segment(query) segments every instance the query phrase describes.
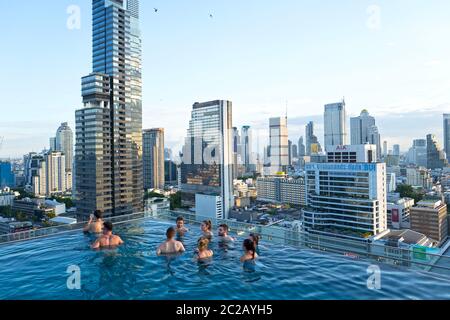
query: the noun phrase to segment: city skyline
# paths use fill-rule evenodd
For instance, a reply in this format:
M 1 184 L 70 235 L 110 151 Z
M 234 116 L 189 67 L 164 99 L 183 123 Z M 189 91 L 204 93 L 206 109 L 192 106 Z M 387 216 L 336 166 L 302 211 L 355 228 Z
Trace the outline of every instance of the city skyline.
M 447 2 L 437 1 L 433 9 L 424 7 L 418 1 L 408 2 L 406 15 L 403 5 L 379 1 L 380 18 L 378 26 L 371 24 L 370 1 L 351 6 L 328 3 L 332 13 L 341 17 L 339 26 L 326 19 L 331 14 L 318 10 L 322 5 L 291 1 L 254 8 L 251 4 L 212 2 L 186 5 L 178 1 L 168 4 L 161 1 L 149 1 L 142 4 L 144 49 L 143 114 L 144 128 L 161 127 L 166 128 L 166 145 L 177 151 L 181 148 L 192 102 L 222 98 L 232 100 L 234 107 L 234 122 L 237 126 L 250 125 L 256 134 L 266 128 L 267 119 L 284 115 L 278 111 L 288 103 L 290 139 L 294 141 L 304 134 L 304 126 L 311 120 L 315 122 L 317 136 L 323 145 L 322 106 L 345 97 L 349 117 L 359 115 L 362 109 L 367 109 L 376 118 L 383 141 L 387 140 L 389 145 L 400 144 L 403 153 L 411 146 L 413 139 L 423 138 L 431 132 L 443 141 L 442 114 L 450 110 L 450 90 L 445 75 L 450 68 L 448 57 L 450 45 L 438 40 L 450 26 L 442 13 L 450 6 Z M 62 122 L 69 122 L 69 126 L 75 128 L 73 112 L 81 107 L 79 92 L 79 77 L 89 72 L 90 60 L 91 48 L 89 43 L 91 22 L 89 0 L 63 1 L 57 4 L 29 2 L 30 13 L 13 14 L 21 7 L 16 4 L 0 4 L 2 13 L 10 13 L 0 23 L 6 32 L 7 41 L 13 42 L 15 50 L 5 53 L 8 63 L 3 66 L 9 80 L 3 86 L 9 93 L 20 89 L 29 92 L 26 98 L 6 95 L 5 104 L 17 109 L 22 108 L 23 112 L 8 112 L 0 121 L 0 135 L 5 137 L 0 158 L 20 157 L 30 151 L 39 151 L 46 146 L 54 128 Z M 71 30 L 66 27 L 69 5 L 78 5 L 81 10 L 80 29 Z M 230 50 L 242 48 L 239 53 L 216 52 L 212 58 L 208 52 L 197 54 L 200 45 L 217 45 Z M 33 37 L 36 32 L 49 32 L 50 37 L 38 44 Z M 34 59 L 24 59 L 30 46 L 35 46 Z M 49 52 L 46 48 L 55 38 L 61 45 Z M 431 13 L 432 9 L 433 19 L 416 20 L 419 14 Z M 21 87 L 16 84 L 25 73 L 29 79 Z M 220 76 L 205 76 L 208 70 L 216 70 Z M 313 20 L 321 16 L 324 23 L 321 27 Z M 235 38 L 237 27 L 243 32 L 242 37 Z M 305 25 L 312 25 L 310 34 L 303 29 Z M 41 77 L 41 69 L 49 71 L 47 77 Z M 333 49 L 335 53 L 327 55 L 324 50 Z M 336 31 L 333 37 L 327 35 L 330 30 Z M 266 25 L 277 26 L 268 31 Z M 259 144 L 261 152 L 266 141 Z M 158 13 L 153 12 L 153 7 L 159 7 Z M 268 132 L 260 136 L 267 140 Z M 37 72 L 26 73 L 30 69 Z

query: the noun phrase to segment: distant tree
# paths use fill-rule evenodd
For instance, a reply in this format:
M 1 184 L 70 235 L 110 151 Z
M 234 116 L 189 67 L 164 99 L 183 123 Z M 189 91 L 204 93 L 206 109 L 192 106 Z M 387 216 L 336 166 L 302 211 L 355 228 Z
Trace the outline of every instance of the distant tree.
M 144 200 L 146 200 L 152 198 L 165 198 L 165 196 L 161 194 L 156 192 L 152 192 L 146 191 L 144 196 Z
M 403 184 L 398 186 L 396 192 L 400 194 L 401 197 L 406 197 L 411 198 L 415 200 L 415 203 L 417 203 L 423 199 L 423 194 L 415 191 L 411 185 L 410 185 Z
M 64 203 L 66 205 L 66 209 L 70 209 L 70 208 L 74 207 L 74 203 L 72 199 L 73 198 L 63 197 L 53 197 L 52 200 L 54 200 L 60 203 Z
M 176 193 L 171 195 L 170 198 L 170 206 L 171 210 L 176 210 L 174 209 L 182 208 L 181 193 L 182 192 L 178 192 Z

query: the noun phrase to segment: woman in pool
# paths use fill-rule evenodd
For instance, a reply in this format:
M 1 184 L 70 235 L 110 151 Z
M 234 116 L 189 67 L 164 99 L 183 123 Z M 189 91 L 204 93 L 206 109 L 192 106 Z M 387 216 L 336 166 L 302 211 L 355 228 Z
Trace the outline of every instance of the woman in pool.
M 211 241 L 213 235 L 212 228 L 212 224 L 211 220 L 206 220 L 202 222 L 201 226 L 202 236 L 210 241 Z
M 208 248 L 209 242 L 209 241 L 207 238 L 203 237 L 198 240 L 198 249 L 197 249 L 195 258 L 198 260 L 204 260 L 212 257 L 213 255 L 213 251 Z
M 254 243 L 255 251 L 255 253 L 258 255 L 260 255 L 259 246 L 258 246 L 259 244 L 260 236 L 254 233 L 252 233 L 249 235 L 249 239 Z
M 244 268 L 247 269 L 253 269 L 255 268 L 250 266 L 254 266 L 256 258 L 258 257 L 255 246 L 253 241 L 249 239 L 245 239 L 243 243 L 244 254 L 240 259 L 241 262 L 244 263 Z

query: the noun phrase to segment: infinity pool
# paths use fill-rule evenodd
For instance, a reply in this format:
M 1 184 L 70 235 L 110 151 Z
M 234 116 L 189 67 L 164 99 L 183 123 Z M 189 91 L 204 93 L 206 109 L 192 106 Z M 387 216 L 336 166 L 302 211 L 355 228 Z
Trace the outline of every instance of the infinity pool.
M 450 299 L 450 283 L 448 279 L 418 272 L 381 265 L 381 290 L 368 290 L 367 283 L 369 262 L 354 260 L 336 255 L 266 243 L 260 244 L 261 256 L 254 272 L 245 272 L 238 260 L 241 254 L 240 239 L 234 247 L 223 248 L 214 240 L 211 246 L 215 253 L 214 259 L 209 263 L 201 264 L 191 261 L 196 241 L 200 234 L 197 225 L 190 226 L 191 230 L 184 240 L 187 251 L 184 255 L 173 259 L 155 256 L 156 247 L 165 237 L 165 232 L 170 224 L 162 221 L 144 220 L 118 226 L 116 231 L 125 241 L 125 245 L 115 250 L 93 251 L 89 248 L 92 238 L 77 232 L 20 243 L 0 246 L 0 299 L 10 299 L 27 300 L 32 299 L 57 300 L 126 299 L 150 300 L 154 299 L 175 300 L 243 299 L 248 300 L 263 299 Z M 67 268 L 72 265 L 80 266 L 81 274 L 81 289 L 69 290 L 67 286 Z

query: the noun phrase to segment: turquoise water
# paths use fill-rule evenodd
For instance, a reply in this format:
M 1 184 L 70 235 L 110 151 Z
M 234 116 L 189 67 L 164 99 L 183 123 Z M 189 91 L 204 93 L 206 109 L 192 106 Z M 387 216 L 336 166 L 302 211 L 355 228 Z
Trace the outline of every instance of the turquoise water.
M 215 241 L 210 245 L 215 254 L 211 262 L 200 264 L 192 261 L 196 241 L 200 233 L 198 225 L 190 226 L 191 230 L 184 240 L 187 251 L 184 255 L 171 259 L 156 256 L 155 249 L 162 240 L 169 223 L 150 220 L 118 226 L 116 231 L 127 243 L 116 250 L 93 251 L 88 248 L 92 238 L 77 232 L 15 244 L 0 246 L 0 299 L 84 299 L 188 299 L 247 299 L 402 299 L 450 299 L 450 283 L 448 279 L 404 269 L 381 265 L 381 290 L 371 290 L 367 288 L 369 262 L 354 260 L 337 255 L 289 247 L 281 247 L 272 243 L 263 242 L 260 246 L 261 255 L 254 272 L 245 272 L 239 260 L 241 253 L 241 240 L 233 247 L 225 248 Z M 71 290 L 67 288 L 67 268 L 71 265 L 78 265 L 81 271 L 81 290 Z

